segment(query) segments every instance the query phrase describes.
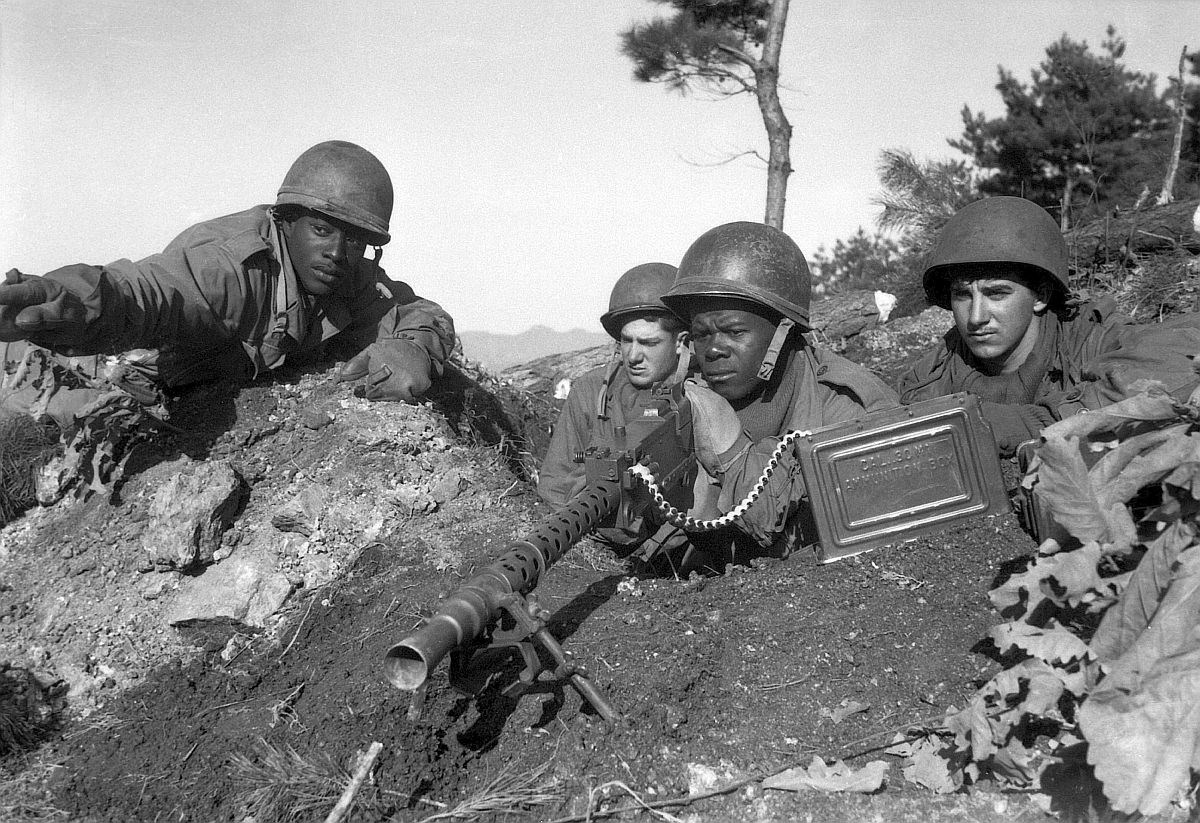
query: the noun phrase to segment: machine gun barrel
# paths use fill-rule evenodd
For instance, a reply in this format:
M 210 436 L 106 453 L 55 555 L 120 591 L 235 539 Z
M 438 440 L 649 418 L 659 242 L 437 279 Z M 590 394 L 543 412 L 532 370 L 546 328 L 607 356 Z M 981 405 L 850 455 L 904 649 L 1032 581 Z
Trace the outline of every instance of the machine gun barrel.
M 389 682 L 402 690 L 416 690 L 425 683 L 430 673 L 446 655 L 455 649 L 478 640 L 500 616 L 503 599 L 514 594 L 525 595 L 537 586 L 542 574 L 555 563 L 580 539 L 617 510 L 621 502 L 621 482 L 617 478 L 592 480 L 562 511 L 544 521 L 522 540 L 513 543 L 499 559 L 474 575 L 448 596 L 437 613 L 411 634 L 388 650 L 384 660 L 385 675 Z

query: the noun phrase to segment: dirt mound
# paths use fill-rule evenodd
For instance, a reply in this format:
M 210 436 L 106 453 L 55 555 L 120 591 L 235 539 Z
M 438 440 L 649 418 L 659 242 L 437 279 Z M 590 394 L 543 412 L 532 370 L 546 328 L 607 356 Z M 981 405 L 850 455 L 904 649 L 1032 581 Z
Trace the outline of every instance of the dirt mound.
M 383 681 L 381 655 L 465 577 L 497 557 L 546 514 L 511 454 L 522 429 L 541 425 L 540 403 L 510 382 L 462 370 L 454 379 L 476 395 L 441 396 L 423 407 L 367 403 L 323 372 L 296 374 L 244 389 L 215 384 L 181 398 L 170 422 L 177 428 L 138 453 L 117 496 L 33 510 L 0 532 L 0 656 L 66 694 L 64 725 L 35 753 L 6 761 L 5 790 L 30 798 L 25 819 L 242 821 L 323 820 L 338 798 L 356 753 L 379 741 L 384 748 L 357 799 L 353 820 L 409 820 L 513 812 L 521 819 L 580 818 L 592 811 L 645 801 L 700 820 L 919 818 L 1011 819 L 1023 804 L 985 792 L 944 800 L 908 784 L 895 767 L 881 796 L 854 798 L 763 791 L 756 779 L 813 757 L 872 760 L 898 728 L 942 715 L 992 663 L 970 651 L 992 617 L 984 594 L 1005 562 L 1030 550 L 1010 515 L 824 567 L 805 554 L 712 578 L 638 580 L 609 552 L 586 539 L 543 577 L 538 602 L 552 613 L 550 626 L 627 719 L 613 732 L 568 688 L 543 684 L 519 698 L 510 691 L 520 665 L 498 660 L 475 699 L 451 689 L 443 662 L 420 706 Z M 229 462 L 248 492 L 206 566 L 164 569 L 149 558 L 156 504 L 171 477 L 222 461 Z

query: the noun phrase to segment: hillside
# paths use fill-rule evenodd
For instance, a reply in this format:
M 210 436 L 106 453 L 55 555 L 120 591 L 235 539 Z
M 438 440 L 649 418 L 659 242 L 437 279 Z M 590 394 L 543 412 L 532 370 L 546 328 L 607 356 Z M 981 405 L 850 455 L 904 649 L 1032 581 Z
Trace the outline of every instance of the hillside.
M 481 331 L 461 331 L 459 337 L 466 357 L 495 372 L 548 355 L 558 354 L 601 345 L 611 345 L 611 340 L 604 332 L 579 329 L 562 332 L 540 325 L 515 334 L 503 334 Z
M 480 696 L 468 699 L 450 686 L 444 662 L 419 700 L 384 682 L 382 655 L 467 576 L 490 563 L 548 514 L 520 472 L 530 455 L 518 432 L 543 429 L 554 409 L 545 396 L 523 395 L 494 378 L 462 376 L 422 407 L 360 401 L 328 371 L 286 374 L 251 387 L 213 386 L 179 399 L 169 432 L 143 449 L 117 493 L 35 509 L 0 530 L 0 718 L 21 734 L 0 735 L 0 820 L 322 821 L 343 789 L 356 752 L 378 741 L 383 751 L 356 800 L 354 821 L 419 821 L 459 807 L 454 819 L 478 819 L 469 805 L 494 803 L 520 820 L 541 820 L 621 804 L 619 794 L 594 794 L 616 780 L 646 799 L 682 798 L 700 821 L 787 819 L 814 813 L 821 819 L 1010 819 L 1019 805 L 984 790 L 963 798 L 937 798 L 895 776 L 879 798 L 764 792 L 756 780 L 814 756 L 849 759 L 885 740 L 895 725 L 961 699 L 989 662 L 968 652 L 991 618 L 982 586 L 997 565 L 1030 549 L 1011 515 L 843 563 L 817 567 L 808 553 L 690 581 L 640 570 L 586 538 L 545 574 L 537 590 L 553 632 L 577 657 L 626 720 L 614 734 L 572 690 L 544 683 L 520 699 L 504 691 L 516 672 L 501 662 L 483 664 Z M 181 512 L 204 515 L 201 498 L 215 476 L 229 479 L 237 506 L 216 518 L 201 562 L 180 561 Z M 694 801 L 686 796 L 724 785 L 734 787 Z M 499 420 L 501 408 L 522 418 Z
M 521 362 L 498 377 L 460 362 L 420 406 L 366 402 L 335 380 L 332 368 L 277 373 L 247 388 L 216 383 L 175 398 L 169 427 L 139 446 L 114 490 L 31 510 L 0 529 L 0 820 L 94 822 L 160 820 L 274 823 L 327 820 L 362 752 L 377 742 L 379 754 L 358 790 L 351 819 L 365 823 L 504 820 L 678 819 L 693 823 L 803 820 L 1042 821 L 1047 807 L 1067 819 L 1109 819 L 1090 772 L 1071 772 L 1039 794 L 1003 791 L 989 777 L 954 792 L 936 763 L 908 764 L 883 752 L 899 733 L 936 726 L 999 669 L 995 649 L 983 640 L 997 616 L 985 592 L 1024 564 L 1035 547 L 1010 513 L 821 566 L 808 551 L 681 580 L 665 568 L 647 569 L 585 537 L 539 578 L 536 594 L 549 628 L 624 718 L 614 730 L 561 681 L 522 679 L 516 647 L 497 646 L 450 678 L 448 660 L 436 667 L 425 691 L 401 692 L 383 679 L 383 656 L 469 578 L 489 566 L 550 516 L 529 480 L 556 412 L 555 389 L 609 357 L 611 342 L 555 356 L 524 349 Z M 947 312 L 934 310 L 872 326 L 868 317 L 851 336 L 821 341 L 891 381 L 949 327 Z M 1124 298 L 1166 284 L 1157 311 L 1192 300 L 1197 274 L 1191 257 L 1139 272 L 1101 270 Z M 790 769 L 841 769 L 837 761 L 885 775 L 871 794 L 773 789 L 767 779 Z M 815 304 L 813 316 L 833 316 L 832 305 Z

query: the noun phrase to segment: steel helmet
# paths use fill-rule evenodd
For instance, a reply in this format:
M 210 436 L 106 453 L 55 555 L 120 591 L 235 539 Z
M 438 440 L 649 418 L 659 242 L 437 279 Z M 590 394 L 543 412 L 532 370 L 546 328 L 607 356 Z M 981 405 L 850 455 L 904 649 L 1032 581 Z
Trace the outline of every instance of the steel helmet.
M 949 309 L 948 289 L 955 267 L 966 264 L 1013 263 L 1030 267 L 1048 276 L 1058 298 L 1065 296 L 1069 288 L 1068 250 L 1057 223 L 1047 211 L 1030 200 L 1009 196 L 997 196 L 976 201 L 962 208 L 947 221 L 927 262 L 923 277 L 924 289 L 929 303 Z
M 784 232 L 764 224 L 749 222 L 733 222 L 716 227 L 701 235 L 685 253 L 673 286 L 662 301 L 679 316 L 690 319 L 698 298 L 711 297 L 737 298 L 767 306 L 804 328 L 809 328 L 809 309 L 811 282 L 809 267 L 800 249 Z
M 343 141 L 326 141 L 313 146 L 298 157 L 284 177 L 275 206 L 296 205 L 317 211 L 365 230 L 372 245 L 381 246 L 390 241 L 389 222 L 393 204 L 393 189 L 388 172 L 375 156 L 358 145 Z
M 636 313 L 656 312 L 673 317 L 672 311 L 662 302 L 662 296 L 671 288 L 677 273 L 676 267 L 663 263 L 648 263 L 634 267 L 620 277 L 611 292 L 608 311 L 600 317 L 600 322 L 609 335 L 615 339 L 619 339 L 622 325 L 627 322 L 624 318 Z

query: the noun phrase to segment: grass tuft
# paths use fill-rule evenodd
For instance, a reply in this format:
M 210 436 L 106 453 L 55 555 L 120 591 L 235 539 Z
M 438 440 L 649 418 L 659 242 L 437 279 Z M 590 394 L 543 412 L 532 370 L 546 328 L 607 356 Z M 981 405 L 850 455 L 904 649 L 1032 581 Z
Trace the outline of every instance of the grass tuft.
M 287 744 L 276 746 L 260 738 L 253 757 L 238 753 L 230 756 L 231 771 L 236 788 L 236 799 L 240 808 L 258 823 L 283 823 L 310 816 L 319 811 L 327 812 L 338 799 L 351 775 L 327 756 L 305 757 Z
M 0 766 L 0 821 L 26 821 L 33 823 L 40 821 L 58 821 L 68 819 L 68 813 L 56 807 L 52 801 L 52 794 L 47 784 L 54 770 L 58 767 L 54 764 L 38 762 L 14 773 Z
M 0 416 L 0 524 L 8 523 L 36 503 L 36 475 L 58 447 L 59 431 L 56 426 L 39 423 L 29 416 L 8 413 Z
M 438 821 L 476 821 L 484 818 L 523 813 L 548 804 L 561 802 L 564 798 L 556 778 L 547 774 L 551 763 L 546 763 L 530 771 L 518 772 L 511 765 L 500 772 L 479 792 L 448 809 L 421 819 L 420 823 L 434 823 Z
M 0 662 L 0 758 L 33 749 L 57 726 L 58 718 L 53 701 L 30 671 Z

